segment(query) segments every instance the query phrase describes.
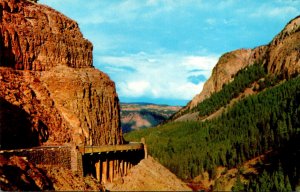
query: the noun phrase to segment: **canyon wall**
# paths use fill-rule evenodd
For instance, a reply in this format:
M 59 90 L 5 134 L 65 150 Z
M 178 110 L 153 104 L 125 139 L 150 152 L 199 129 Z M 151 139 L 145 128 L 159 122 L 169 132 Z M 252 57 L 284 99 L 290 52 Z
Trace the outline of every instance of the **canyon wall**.
M 123 144 L 123 138 L 120 126 L 120 106 L 114 83 L 107 75 L 93 67 L 92 51 L 93 47 L 89 41 L 83 38 L 77 23 L 51 8 L 43 5 L 24 0 L 0 0 L 0 98 L 1 148 L 10 148 L 29 147 L 39 145 L 83 144 L 90 145 Z

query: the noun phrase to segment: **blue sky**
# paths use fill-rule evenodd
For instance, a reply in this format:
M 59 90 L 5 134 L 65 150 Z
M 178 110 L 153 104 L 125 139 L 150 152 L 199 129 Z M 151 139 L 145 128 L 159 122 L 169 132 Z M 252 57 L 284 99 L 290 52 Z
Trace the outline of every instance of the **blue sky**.
M 300 13 L 300 0 L 223 0 L 122 0 L 40 0 L 39 3 L 46 4 L 78 22 L 84 37 L 90 40 L 94 46 L 94 66 L 107 74 L 116 82 L 117 90 L 121 102 L 131 102 L 138 101 L 160 103 L 174 105 L 184 105 L 202 90 L 204 82 L 209 78 L 212 69 L 221 55 L 226 52 L 241 48 L 250 48 L 269 43 L 272 39 L 289 21 Z

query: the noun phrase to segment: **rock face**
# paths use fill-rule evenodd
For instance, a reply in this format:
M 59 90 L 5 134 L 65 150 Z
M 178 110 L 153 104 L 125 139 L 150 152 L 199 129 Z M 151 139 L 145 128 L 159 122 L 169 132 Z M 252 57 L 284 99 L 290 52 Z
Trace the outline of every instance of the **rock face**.
M 91 145 L 122 144 L 123 138 L 120 126 L 120 111 L 119 102 L 114 83 L 109 78 L 106 74 L 94 68 L 92 64 L 92 44 L 82 36 L 77 23 L 56 11 L 48 7 L 24 0 L 0 0 L 0 98 L 1 148 L 9 148 L 39 145 L 59 145 L 67 143 Z
M 210 96 L 212 93 L 220 91 L 223 85 L 233 80 L 236 73 L 240 70 L 256 62 L 262 62 L 266 67 L 270 74 L 282 75 L 286 77 L 289 77 L 300 73 L 300 15 L 287 24 L 283 30 L 266 46 L 262 46 L 252 49 L 242 49 L 233 51 L 222 55 L 214 68 L 211 76 L 204 85 L 202 92 L 197 95 L 190 101 L 188 105 L 178 112 L 172 119 L 175 119 L 181 116 L 186 110 L 194 108 L 199 103 Z
M 56 191 L 102 191 L 103 188 L 99 182 L 91 176 L 81 177 L 74 173 L 70 170 L 63 167 L 59 167 L 43 165 L 36 165 L 30 162 L 24 157 L 12 156 L 8 158 L 0 154 L 0 186 L 1 190 L 6 191 L 43 191 L 47 190 Z
M 54 190 L 53 185 L 49 178 L 39 169 L 34 165 L 26 160 L 26 159 L 21 157 L 13 156 L 8 159 L 1 155 L 0 156 L 0 185 L 2 190 L 7 191 L 25 191 L 34 190 L 38 191 L 47 190 Z
M 300 15 L 287 24 L 283 30 L 278 34 L 268 46 L 265 57 L 265 63 L 269 72 L 269 73 L 280 74 L 288 77 L 292 75 L 300 73 Z
M 59 65 L 65 65 L 70 67 L 83 68 L 92 66 L 92 44 L 83 37 L 76 22 L 70 19 L 51 8 L 33 3 L 25 0 L 0 0 L 0 9 L 1 25 L 0 29 L 1 37 L 1 66 L 11 67 L 15 69 L 21 69 L 39 71 L 48 70 Z

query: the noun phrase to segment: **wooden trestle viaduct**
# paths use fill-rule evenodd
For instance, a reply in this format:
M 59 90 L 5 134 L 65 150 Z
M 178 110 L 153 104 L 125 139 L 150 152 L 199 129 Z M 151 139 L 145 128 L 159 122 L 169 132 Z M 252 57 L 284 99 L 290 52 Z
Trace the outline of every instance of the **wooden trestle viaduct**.
M 31 162 L 38 164 L 57 166 L 59 166 L 70 169 L 74 172 L 84 176 L 88 175 L 92 175 L 99 181 L 103 183 L 110 182 L 118 178 L 126 175 L 133 166 L 137 164 L 143 159 L 147 157 L 147 152 L 146 145 L 143 143 L 133 142 L 128 144 L 120 145 L 87 146 L 43 146 L 25 149 L 0 150 L 0 154 L 8 157 L 13 155 L 24 156 Z

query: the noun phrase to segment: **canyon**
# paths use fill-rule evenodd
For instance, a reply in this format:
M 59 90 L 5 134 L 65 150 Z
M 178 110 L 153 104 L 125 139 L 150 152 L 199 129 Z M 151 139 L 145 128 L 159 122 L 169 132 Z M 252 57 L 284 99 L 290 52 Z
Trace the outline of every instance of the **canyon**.
M 130 168 L 144 158 L 144 152 L 143 143 L 129 144 L 124 140 L 120 120 L 120 105 L 114 82 L 104 73 L 93 66 L 93 46 L 91 42 L 84 38 L 76 22 L 55 10 L 47 6 L 39 4 L 35 1 L 19 0 L 0 0 L 0 125 L 1 129 L 0 152 L 0 188 L 6 190 L 104 190 L 104 184 L 111 182 L 118 176 L 130 174 Z M 134 148 L 135 144 L 138 148 Z
M 4 190 L 179 190 L 191 190 L 177 176 L 194 185 L 196 190 L 231 189 L 241 175 L 246 183 L 247 172 L 243 168 L 251 168 L 251 177 L 262 170 L 252 170 L 252 165 L 262 168 L 275 165 L 279 158 L 279 173 L 283 175 L 280 166 L 288 169 L 285 180 L 291 179 L 294 188 L 300 183 L 299 172 L 295 171 L 291 174 L 291 170 L 299 167 L 296 161 L 299 157 L 295 152 L 299 143 L 299 85 L 300 61 L 300 16 L 290 21 L 284 28 L 269 44 L 250 49 L 239 49 L 222 55 L 200 93 L 191 100 L 184 108 L 148 105 L 140 107 L 135 104 L 120 105 L 115 84 L 108 75 L 93 66 L 93 44 L 84 38 L 76 22 L 48 6 L 42 5 L 36 1 L 18 0 L 0 0 L 0 139 L 0 188 Z M 265 71 L 244 90 L 212 114 L 204 117 L 199 117 L 198 105 L 224 89 L 238 78 L 239 73 L 254 69 Z M 161 116 L 154 115 L 161 123 L 162 117 L 171 118 L 167 123 L 152 129 L 144 129 L 124 135 L 127 140 L 122 137 L 127 128 L 122 130 L 122 124 L 130 126 L 128 130 L 151 126 L 153 122 L 157 123 L 153 116 L 144 118 L 158 110 Z M 263 85 L 268 77 L 276 82 L 268 87 Z M 265 98 L 270 98 L 271 103 L 280 97 L 284 98 L 269 106 Z M 271 160 L 261 163 L 269 155 Z M 242 112 L 235 106 L 240 103 Z M 147 156 L 147 146 L 151 155 Z M 158 161 L 170 169 L 168 171 Z M 264 110 L 257 110 L 262 105 Z M 179 111 L 170 117 L 175 110 Z

